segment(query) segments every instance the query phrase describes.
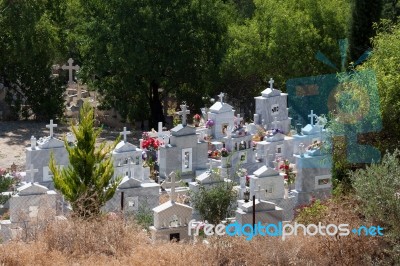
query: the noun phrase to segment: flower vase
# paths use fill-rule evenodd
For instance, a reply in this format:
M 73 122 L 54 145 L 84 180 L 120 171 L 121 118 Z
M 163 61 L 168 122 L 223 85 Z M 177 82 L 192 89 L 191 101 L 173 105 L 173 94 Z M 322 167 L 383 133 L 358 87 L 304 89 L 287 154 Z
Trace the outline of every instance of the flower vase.
M 289 191 L 288 184 L 285 184 L 284 189 L 284 199 L 287 199 L 289 196 Z
M 157 161 L 157 151 L 153 150 L 148 150 L 146 151 L 147 159 L 147 160 L 151 160 L 152 163 L 153 161 L 153 163 Z

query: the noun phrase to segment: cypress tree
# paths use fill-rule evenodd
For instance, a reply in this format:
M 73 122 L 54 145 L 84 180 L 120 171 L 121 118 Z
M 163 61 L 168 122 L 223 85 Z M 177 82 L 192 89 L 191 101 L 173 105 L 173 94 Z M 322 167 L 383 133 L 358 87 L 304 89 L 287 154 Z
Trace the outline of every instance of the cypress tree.
M 72 126 L 72 130 L 76 138 L 76 145 L 71 146 L 64 140 L 69 157 L 70 165 L 62 169 L 56 166 L 56 162 L 53 156 L 51 156 L 49 167 L 53 174 L 53 179 L 56 189 L 62 193 L 66 199 L 71 203 L 74 214 L 85 219 L 94 217 L 100 214 L 101 207 L 104 206 L 107 201 L 112 198 L 121 180 L 120 178 L 113 180 L 114 171 L 113 162 L 110 153 L 117 143 L 118 139 L 113 145 L 100 144 L 96 149 L 96 139 L 100 136 L 101 129 L 94 129 L 94 112 L 92 107 L 86 102 L 82 107 L 80 113 L 80 121 L 78 126 Z

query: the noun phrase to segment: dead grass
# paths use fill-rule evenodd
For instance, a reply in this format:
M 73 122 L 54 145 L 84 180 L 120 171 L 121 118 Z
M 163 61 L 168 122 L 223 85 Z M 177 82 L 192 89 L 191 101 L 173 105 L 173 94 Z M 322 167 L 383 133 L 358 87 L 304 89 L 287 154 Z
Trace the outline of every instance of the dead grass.
M 256 237 L 250 242 L 241 237 L 222 237 L 209 239 L 211 244 L 193 243 L 152 243 L 145 232 L 141 230 L 134 222 L 121 219 L 104 218 L 99 220 L 90 222 L 77 220 L 61 221 L 52 223 L 40 234 L 36 240 L 29 243 L 19 241 L 13 242 L 0 246 L 0 265 L 138 265 L 368 265 L 381 262 L 385 259 L 383 249 L 385 243 L 382 238 L 375 237 L 361 237 L 353 235 L 342 237 L 309 237 L 301 236 L 291 237 L 284 241 L 276 237 Z M 357 213 L 356 203 L 351 198 L 337 202 L 331 201 L 327 203 L 329 211 L 321 222 L 349 223 L 353 226 L 365 224 Z

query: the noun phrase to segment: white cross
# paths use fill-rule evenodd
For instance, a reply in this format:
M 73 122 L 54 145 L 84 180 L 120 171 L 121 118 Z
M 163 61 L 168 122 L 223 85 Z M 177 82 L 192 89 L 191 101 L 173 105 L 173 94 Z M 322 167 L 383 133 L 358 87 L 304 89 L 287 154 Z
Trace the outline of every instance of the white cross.
M 176 175 L 175 172 L 171 172 L 169 175 L 169 176 L 171 180 L 171 185 L 170 200 L 172 202 L 174 202 L 175 198 L 175 179 Z
M 50 129 L 50 137 L 53 138 L 53 128 L 57 127 L 57 124 L 53 124 L 53 120 L 51 118 L 50 123 L 51 124 L 45 125 L 47 126 L 45 127 Z
M 313 110 L 311 110 L 311 114 L 307 116 L 310 118 L 311 122 L 310 123 L 312 127 L 314 124 L 314 118 L 319 116 L 317 116 L 317 115 L 313 113 Z
M 300 143 L 299 147 L 300 151 L 301 152 L 299 152 L 301 157 L 305 156 L 304 155 L 304 149 L 305 145 L 302 143 Z
M 278 129 L 278 126 L 276 126 L 280 123 L 277 121 L 277 117 L 274 117 L 274 121 L 272 123 L 274 128 L 272 129 Z
M 28 175 L 29 173 L 31 180 L 32 184 L 34 181 L 34 177 L 35 173 L 39 172 L 38 169 L 34 169 L 34 168 L 33 164 L 31 164 L 29 169 L 26 170 L 26 174 Z
M 222 91 L 218 96 L 220 98 L 220 102 L 223 103 L 223 99 L 225 95 Z
M 127 135 L 132 133 L 130 132 L 132 131 L 127 131 L 125 126 L 124 128 L 123 126 L 123 130 L 124 131 L 120 132 L 120 136 L 121 135 L 125 136 L 123 138 L 124 142 L 127 142 Z
M 190 114 L 190 110 L 187 110 L 187 108 L 186 104 L 182 104 L 184 105 L 180 105 L 181 109 L 181 111 L 177 112 L 177 114 L 182 116 L 182 125 L 185 126 L 187 125 L 187 120 L 186 122 L 187 118 L 186 115 Z
M 256 190 L 254 191 L 257 198 L 257 194 L 258 196 L 259 202 L 260 200 L 260 192 L 262 192 L 261 187 L 262 186 L 258 185 L 258 190 Z
M 165 132 L 163 132 L 163 126 L 162 122 L 158 122 L 158 130 L 157 135 L 158 139 L 160 142 L 164 142 L 165 138 L 169 135 Z M 166 144 L 165 142 L 164 145 Z
M 273 90 L 273 86 L 274 82 L 273 78 L 270 78 L 269 85 L 270 83 L 270 89 Z
M 80 68 L 79 65 L 75 65 L 75 66 L 72 65 L 74 61 L 72 58 L 69 58 L 67 62 L 68 62 L 68 65 L 63 65 L 62 68 L 64 70 L 68 70 L 69 72 L 69 79 L 68 83 L 70 84 L 73 83 L 73 70 L 78 71 L 79 71 Z
M 241 114 L 237 114 L 238 125 L 241 125 L 243 120 L 243 118 L 239 115 Z

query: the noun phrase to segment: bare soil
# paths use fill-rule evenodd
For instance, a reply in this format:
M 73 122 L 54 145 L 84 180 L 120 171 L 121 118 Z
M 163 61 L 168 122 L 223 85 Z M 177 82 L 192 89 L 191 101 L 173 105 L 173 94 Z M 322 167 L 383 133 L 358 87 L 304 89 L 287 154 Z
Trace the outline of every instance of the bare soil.
M 38 139 L 49 135 L 49 130 L 45 125 L 49 123 L 30 121 L 0 121 L 0 168 L 10 168 L 13 163 L 16 163 L 18 171 L 24 171 L 25 169 L 26 156 L 25 149 L 30 146 L 30 140 L 31 136 L 35 136 Z M 112 144 L 119 135 L 119 132 L 123 130 L 121 129 L 104 128 L 98 142 L 106 141 Z M 69 126 L 67 125 L 58 124 L 58 127 L 54 129 L 54 136 L 62 140 L 66 133 L 70 132 Z M 129 135 L 128 136 L 128 141 L 138 146 L 138 139 L 141 133 L 136 131 Z

